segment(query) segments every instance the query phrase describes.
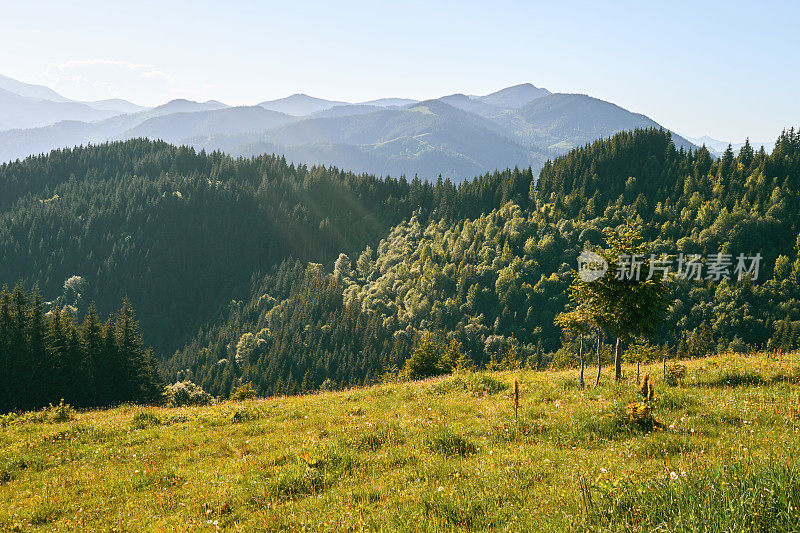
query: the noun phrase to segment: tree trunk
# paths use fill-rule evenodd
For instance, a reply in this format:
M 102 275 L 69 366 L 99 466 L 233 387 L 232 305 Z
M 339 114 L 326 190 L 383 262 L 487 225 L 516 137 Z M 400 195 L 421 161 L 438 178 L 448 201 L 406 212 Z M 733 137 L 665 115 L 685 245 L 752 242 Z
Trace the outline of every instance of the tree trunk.
M 600 382 L 601 370 L 600 344 L 600 333 L 598 330 L 597 336 L 596 347 L 597 369 L 596 386 L 598 386 Z
M 582 390 L 585 387 L 584 378 L 584 368 L 583 345 L 583 333 L 581 333 L 580 336 L 579 352 L 580 366 L 580 386 Z
M 616 338 L 615 351 L 614 361 L 615 369 L 615 382 L 619 382 L 621 378 L 621 361 L 619 347 L 620 349 L 620 341 L 619 337 Z
M 640 383 L 640 361 L 637 361 L 637 385 L 641 384 Z

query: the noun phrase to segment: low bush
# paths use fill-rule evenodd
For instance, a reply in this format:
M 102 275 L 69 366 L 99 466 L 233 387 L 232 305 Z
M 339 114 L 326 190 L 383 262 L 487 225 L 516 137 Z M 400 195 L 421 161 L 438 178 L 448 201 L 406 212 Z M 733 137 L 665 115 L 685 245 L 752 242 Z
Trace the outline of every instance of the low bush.
M 249 381 L 238 386 L 231 394 L 230 399 L 236 401 L 240 401 L 250 399 L 257 397 L 257 392 Z
M 48 411 L 50 421 L 57 423 L 65 422 L 73 420 L 76 415 L 76 410 L 69 405 L 65 403 L 63 397 L 58 404 L 54 406 L 51 403 L 47 409 Z
M 193 406 L 199 406 L 212 404 L 214 400 L 212 396 L 206 392 L 199 386 L 188 380 L 169 385 L 165 388 L 164 397 L 165 403 L 170 407 Z

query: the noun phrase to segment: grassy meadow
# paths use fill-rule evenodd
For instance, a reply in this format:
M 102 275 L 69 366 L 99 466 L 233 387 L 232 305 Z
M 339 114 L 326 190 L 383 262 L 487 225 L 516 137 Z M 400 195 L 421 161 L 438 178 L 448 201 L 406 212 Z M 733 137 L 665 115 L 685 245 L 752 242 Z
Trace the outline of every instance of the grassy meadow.
M 553 531 L 800 531 L 800 354 L 723 355 L 685 362 L 686 377 L 671 386 L 664 382 L 660 363 L 641 367 L 653 376 L 655 400 L 645 403 L 637 388 L 635 367 L 626 367 L 626 379 L 615 387 L 606 368 L 600 386 L 579 390 L 577 371 L 462 373 L 429 380 L 294 397 L 261 399 L 191 408 L 126 407 L 75 413 L 65 407 L 0 417 L 0 531 L 446 531 L 450 530 Z M 514 378 L 520 383 L 520 407 L 516 418 L 510 392 Z M 593 385 L 593 371 L 587 367 L 587 381 Z

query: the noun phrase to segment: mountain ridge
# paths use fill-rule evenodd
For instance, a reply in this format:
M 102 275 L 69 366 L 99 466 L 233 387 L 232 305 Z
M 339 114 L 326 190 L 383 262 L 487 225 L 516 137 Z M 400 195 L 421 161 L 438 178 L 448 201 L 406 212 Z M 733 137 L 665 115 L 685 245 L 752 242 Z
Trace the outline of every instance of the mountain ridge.
M 190 144 L 198 149 L 223 150 L 233 155 L 253 156 L 258 148 L 285 155 L 297 163 L 331 165 L 379 175 L 419 175 L 432 180 L 441 176 L 457 181 L 498 168 L 531 166 L 537 172 L 545 161 L 570 149 L 623 130 L 661 126 L 645 116 L 589 96 L 554 93 L 526 82 L 481 96 L 457 93 L 423 101 L 390 97 L 356 104 L 318 98 L 301 93 L 251 106 L 231 106 L 215 100 L 197 102 L 179 98 L 153 108 L 128 107 L 132 112 L 115 115 L 115 111 L 99 111 L 79 102 L 47 103 L 42 105 L 79 106 L 98 120 L 81 120 L 69 115 L 54 124 L 0 131 L 0 162 L 61 147 L 140 137 L 166 140 L 178 144 Z M 685 139 L 675 134 L 675 144 L 687 148 L 695 147 Z M 97 107 L 114 108 L 114 101 L 94 102 Z

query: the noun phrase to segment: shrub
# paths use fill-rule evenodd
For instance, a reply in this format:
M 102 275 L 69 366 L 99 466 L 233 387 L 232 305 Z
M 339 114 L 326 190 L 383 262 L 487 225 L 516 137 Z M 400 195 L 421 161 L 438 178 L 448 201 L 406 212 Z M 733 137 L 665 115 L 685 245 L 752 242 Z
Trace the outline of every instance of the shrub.
M 255 390 L 250 382 L 246 382 L 237 387 L 231 394 L 231 400 L 240 401 L 255 398 L 257 395 L 257 391 Z
M 577 359 L 571 349 L 573 347 L 569 344 L 568 346 L 557 351 L 554 356 L 549 365 L 550 370 L 562 370 L 574 368 L 577 366 Z
M 47 409 L 50 421 L 58 423 L 62 422 L 66 422 L 74 419 L 76 414 L 75 409 L 68 404 L 65 403 L 63 397 L 57 406 L 53 406 L 51 403 Z
M 165 388 L 164 397 L 166 404 L 170 407 L 191 406 L 208 405 L 213 403 L 213 397 L 202 389 L 203 388 L 188 380 L 169 385 Z

